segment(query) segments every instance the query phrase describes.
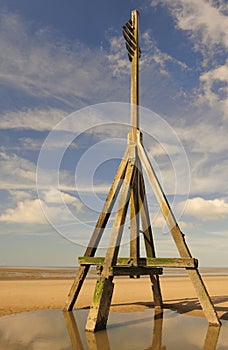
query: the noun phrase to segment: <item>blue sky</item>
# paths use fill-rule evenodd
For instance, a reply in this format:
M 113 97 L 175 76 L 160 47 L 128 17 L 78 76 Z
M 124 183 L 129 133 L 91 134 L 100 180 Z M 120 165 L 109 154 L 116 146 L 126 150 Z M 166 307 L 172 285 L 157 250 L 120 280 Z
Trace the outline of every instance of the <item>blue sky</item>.
M 228 37 L 227 4 L 225 0 L 215 1 L 209 0 L 99 1 L 68 1 L 48 0 L 38 2 L 26 0 L 0 1 L 0 133 L 1 137 L 0 162 L 1 195 L 0 210 L 0 266 L 74 266 L 77 256 L 83 253 L 106 193 L 126 144 L 127 127 L 117 123 L 128 123 L 128 112 L 130 67 L 122 35 L 122 26 L 130 17 L 131 10 L 137 7 L 140 13 L 140 43 L 142 54 L 140 61 L 140 96 L 142 127 L 145 131 L 144 143 L 170 201 L 175 202 L 173 208 L 193 255 L 199 258 L 201 266 L 227 266 L 228 173 L 227 142 L 228 72 L 227 59 Z M 158 256 L 178 256 L 161 218 L 158 214 L 153 223 Z M 55 183 L 55 155 L 63 151 L 64 155 L 59 166 L 59 184 Z M 38 195 L 36 182 L 38 157 L 42 148 L 41 160 L 38 166 Z M 157 209 L 156 205 L 150 204 L 152 219 Z M 148 199 L 154 203 L 154 199 L 148 188 Z M 48 142 L 42 147 L 43 143 L 49 134 Z

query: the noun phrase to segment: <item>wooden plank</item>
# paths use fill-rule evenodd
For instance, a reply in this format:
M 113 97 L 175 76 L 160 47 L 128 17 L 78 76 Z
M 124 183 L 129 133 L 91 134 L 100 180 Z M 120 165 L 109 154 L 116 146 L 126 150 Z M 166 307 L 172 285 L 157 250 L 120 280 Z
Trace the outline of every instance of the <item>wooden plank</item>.
M 114 266 L 110 268 L 110 275 L 113 276 L 128 276 L 147 275 L 158 275 L 156 274 L 162 275 L 163 271 L 163 269 L 161 268 L 141 267 L 133 266 L 128 267 L 122 266 Z
M 129 160 L 125 176 L 119 197 L 117 209 L 114 220 L 111 234 L 108 248 L 106 252 L 106 256 L 104 261 L 102 275 L 104 277 L 109 277 L 109 268 L 116 264 L 118 253 L 123 231 L 126 218 L 127 211 L 130 199 L 130 193 L 135 174 L 135 159 L 132 159 L 132 161 Z
M 138 260 L 139 266 L 157 267 L 178 268 L 197 268 L 198 264 L 198 263 L 197 259 L 193 258 L 139 258 Z M 79 257 L 78 260 L 79 264 L 86 265 L 103 265 L 106 258 L 102 257 Z M 137 258 L 128 258 L 122 257 L 124 258 L 117 258 L 116 265 L 117 266 L 136 266 L 137 262 Z
M 135 171 L 134 181 L 132 185 L 131 191 L 130 202 L 130 258 L 134 258 L 138 260 L 140 253 L 139 229 L 139 210 L 138 189 L 138 165 L 136 160 L 134 168 L 135 167 L 134 171 Z M 135 147 L 134 146 L 132 154 L 132 158 L 134 156 L 137 161 L 137 156 Z
M 155 274 L 151 274 L 150 277 L 151 282 L 152 286 L 152 290 L 154 298 L 154 308 L 159 310 L 162 309 L 163 305 L 162 298 L 161 290 L 159 278 L 159 275 Z
M 181 257 L 184 258 L 191 258 L 191 254 L 184 239 L 184 235 L 181 231 L 177 223 L 173 213 L 170 207 L 166 197 L 163 191 L 156 175 L 148 157 L 142 144 L 138 144 L 138 153 L 143 166 L 146 173 L 149 181 L 158 203 L 161 211 L 171 232 L 171 233 Z
M 147 257 L 155 257 L 155 249 L 153 240 L 152 231 L 150 220 L 146 194 L 144 181 L 142 173 L 141 163 L 139 162 L 140 166 L 139 173 L 139 202 L 141 221 L 143 234 L 144 238 L 145 246 Z
M 220 326 L 222 324 L 221 323 L 219 319 L 209 295 L 207 290 L 200 275 L 198 270 L 197 269 L 195 270 L 187 269 L 187 272 L 192 282 L 196 292 L 196 294 L 199 300 L 206 317 L 207 317 L 209 324 L 212 325 Z
M 191 258 L 185 259 L 187 258 L 148 258 L 146 259 L 147 263 L 147 266 L 158 266 L 163 267 L 186 268 L 196 268 L 198 263 L 197 260 L 198 259 Z
M 91 265 L 84 266 L 80 265 L 79 269 L 76 274 L 76 276 L 74 280 L 69 293 L 65 304 L 63 310 L 66 311 L 71 311 L 73 308 L 80 291 L 86 276 L 89 270 L 90 266 Z
M 142 168 L 140 160 L 138 161 L 139 167 L 139 199 L 140 211 L 141 221 L 144 239 L 146 251 L 146 254 L 148 258 L 155 258 L 155 248 L 152 234 L 152 230 L 150 220 L 146 194 L 144 181 L 143 177 Z M 154 306 L 157 310 L 162 308 L 162 297 L 160 285 L 159 276 L 157 275 L 150 275 L 150 279 L 152 284 L 152 289 L 154 300 Z
M 112 277 L 105 278 L 103 277 L 99 277 L 96 283 L 93 299 L 92 305 L 90 309 L 86 325 L 86 331 L 95 332 L 99 330 L 102 330 L 106 328 L 108 316 L 110 308 L 111 300 L 113 292 L 114 285 L 112 281 Z

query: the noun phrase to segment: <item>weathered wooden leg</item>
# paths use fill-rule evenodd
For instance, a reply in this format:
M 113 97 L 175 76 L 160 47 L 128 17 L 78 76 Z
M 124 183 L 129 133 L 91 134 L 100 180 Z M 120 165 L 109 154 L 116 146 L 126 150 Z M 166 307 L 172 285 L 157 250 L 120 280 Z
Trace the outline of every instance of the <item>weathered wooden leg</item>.
M 137 165 L 136 163 L 135 173 L 135 177 L 133 185 L 131 190 L 130 205 L 130 258 L 135 258 L 136 260 L 136 266 L 138 266 L 138 260 L 140 256 L 140 250 L 139 229 L 139 208 L 138 187 L 138 170 Z M 140 275 L 130 275 L 130 278 L 140 278 Z
M 162 300 L 162 296 L 161 292 L 159 276 L 157 275 L 150 275 L 150 279 L 152 284 L 152 288 L 154 299 L 154 308 L 157 309 L 162 309 L 163 305 Z
M 152 257 L 153 259 L 156 255 L 155 254 L 155 249 L 153 240 L 152 231 L 149 214 L 147 201 L 144 181 L 142 173 L 141 165 L 140 164 L 139 175 L 139 198 L 140 212 L 142 227 L 144 238 L 147 257 Z M 152 288 L 154 299 L 154 307 L 157 308 L 162 308 L 162 298 L 160 286 L 159 276 L 157 275 L 150 275 L 151 282 L 152 284 Z
M 159 182 L 154 171 L 149 159 L 141 143 L 138 146 L 139 156 L 143 166 L 145 170 L 149 180 L 152 188 L 156 197 L 162 213 L 170 230 L 180 255 L 183 258 L 191 258 L 191 254 L 185 241 L 184 236 L 179 227 L 174 216 L 167 200 Z M 197 269 L 186 269 L 192 282 L 201 305 L 208 320 L 210 324 L 213 324 L 218 326 L 220 325 L 220 321 L 205 286 L 199 273 Z
M 99 217 L 95 228 L 92 236 L 85 252 L 84 256 L 94 256 L 106 225 L 110 216 L 112 210 L 122 184 L 122 180 L 125 174 L 128 161 L 128 147 L 120 164 L 111 186 L 108 194 L 102 211 Z M 67 298 L 64 308 L 64 310 L 72 310 L 76 301 L 90 266 L 80 266 Z
M 84 349 L 80 336 L 76 321 L 72 312 L 69 312 L 63 311 L 64 318 L 66 323 L 67 330 L 70 338 L 73 350 L 84 350 Z
M 86 266 L 80 266 L 70 290 L 67 300 L 64 307 L 64 311 L 71 311 L 73 308 L 78 296 L 82 286 L 85 278 L 89 270 L 90 266 L 88 265 Z
M 131 191 L 130 204 L 130 257 L 132 258 L 136 258 L 136 262 L 140 256 L 139 247 L 139 215 L 138 194 L 138 190 L 137 186 L 134 186 Z
M 112 283 L 113 277 L 111 276 L 109 277 L 101 277 L 97 280 L 94 293 L 92 304 L 88 317 L 86 325 L 86 331 L 95 332 L 101 330 L 106 329 L 107 322 L 110 308 L 111 302 L 114 286 L 113 281 Z
M 135 171 L 134 166 L 134 162 L 132 165 L 129 160 L 127 168 L 125 178 L 121 190 L 119 198 L 117 211 L 115 217 L 111 234 L 109 245 L 103 265 L 102 275 L 97 281 L 94 293 L 93 302 L 88 317 L 86 326 L 86 330 L 93 332 L 106 328 L 107 321 L 112 298 L 113 290 L 114 285 L 112 281 L 114 276 L 110 276 L 110 268 L 116 264 L 118 252 L 123 230 L 130 198 L 130 192 L 134 176 Z

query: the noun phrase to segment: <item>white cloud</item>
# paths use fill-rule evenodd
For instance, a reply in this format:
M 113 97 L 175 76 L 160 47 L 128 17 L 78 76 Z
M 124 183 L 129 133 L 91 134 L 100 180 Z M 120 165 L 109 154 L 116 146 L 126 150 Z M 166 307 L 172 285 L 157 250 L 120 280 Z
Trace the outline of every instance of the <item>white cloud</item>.
M 2 152 L 0 154 L 0 189 L 12 191 L 18 191 L 18 199 L 21 193 L 23 196 L 19 199 L 24 199 L 24 192 L 30 190 L 35 191 L 37 190 L 36 177 L 36 164 L 30 161 L 15 154 L 10 154 Z M 48 191 L 53 184 L 53 179 L 56 179 L 56 170 L 48 169 L 39 169 L 40 174 L 42 174 L 42 178 L 43 182 L 39 182 L 38 185 L 39 190 L 44 189 Z M 74 181 L 74 177 L 64 170 L 59 170 L 59 177 L 64 190 L 68 191 L 75 190 Z
M 43 109 L 33 108 L 35 109 L 30 109 L 14 111 L 8 111 L 1 114 L 1 124 L 0 129 L 15 128 L 22 128 L 39 130 L 41 131 L 46 130 L 50 130 L 68 114 L 65 111 L 56 109 L 57 108 L 51 108 Z
M 156 6 L 160 4 L 167 6 L 176 23 L 177 28 L 186 31 L 187 35 L 191 38 L 195 50 L 200 52 L 203 56 L 204 60 L 198 64 L 199 69 L 204 71 L 200 74 L 199 81 L 199 88 L 195 88 L 195 95 L 196 103 L 204 103 L 213 108 L 221 111 L 227 120 L 228 94 L 228 71 L 227 64 L 228 32 L 228 28 L 227 5 L 225 0 L 218 1 L 206 0 L 162 0 L 160 1 L 152 1 L 151 6 Z M 208 67 L 206 71 L 204 67 Z
M 13 209 L 10 208 L 5 211 L 0 217 L 0 221 L 12 222 L 19 223 L 29 223 L 46 224 L 47 222 L 41 208 L 40 202 L 39 198 L 34 200 L 27 200 L 18 202 L 17 207 Z
M 182 142 L 186 145 L 186 149 L 192 153 L 199 153 L 202 160 L 202 153 L 207 154 L 214 154 L 222 152 L 226 152 L 228 149 L 227 135 L 228 131 L 228 126 L 224 123 L 219 123 L 219 125 L 216 125 L 216 119 L 211 121 L 203 118 L 196 120 L 192 125 L 176 126 L 175 129 Z M 189 118 L 186 116 L 186 120 Z
M 228 146 L 227 135 L 228 131 L 226 122 L 221 123 L 217 118 L 213 118 L 211 122 L 202 118 L 191 125 L 177 127 L 176 130 L 184 145 L 190 163 L 191 179 L 191 194 L 196 195 L 220 193 L 222 188 L 222 196 L 227 195 L 228 183 L 227 172 L 228 174 L 228 163 L 226 155 L 228 150 Z
M 185 214 L 188 215 L 193 216 L 201 220 L 215 220 L 226 219 L 228 216 L 228 203 L 225 202 L 225 200 L 220 198 L 211 200 L 206 200 L 200 197 L 196 197 L 188 200 L 186 205 Z
M 59 204 L 69 204 L 76 208 L 77 212 L 82 212 L 83 210 L 83 204 L 78 198 L 73 196 L 69 194 L 58 190 L 54 188 L 51 188 L 49 191 L 44 193 L 44 202 L 50 204 L 50 203 Z
M 46 193 L 46 201 L 38 199 L 28 199 L 20 200 L 17 204 L 15 208 L 9 208 L 5 210 L 5 212 L 0 215 L 0 221 L 7 222 L 21 223 L 28 224 L 47 224 L 50 219 L 50 223 L 51 222 L 56 224 L 70 221 L 73 217 L 70 211 L 65 206 L 65 204 L 70 204 L 74 209 L 75 207 L 77 213 L 81 213 L 83 210 L 83 205 L 79 199 L 67 194 L 66 194 L 53 189 Z M 17 196 L 22 195 L 21 198 L 25 197 L 23 192 L 19 192 Z M 59 192 L 60 196 L 57 195 L 57 192 Z
M 228 106 L 228 59 L 225 64 L 217 67 L 216 68 L 203 73 L 200 76 L 200 83 L 201 85 L 199 90 L 201 93 L 198 99 L 200 103 L 201 102 L 207 102 L 210 106 L 219 108 L 227 119 L 228 121 L 228 112 L 227 114 Z M 228 18 L 227 21 L 228 23 Z
M 142 42 L 144 49 L 143 51 L 143 55 L 140 62 L 142 67 L 141 69 L 143 69 L 149 65 L 153 64 L 159 67 L 159 70 L 162 75 L 169 75 L 169 71 L 167 67 L 167 63 L 172 63 L 175 65 L 179 66 L 183 69 L 188 69 L 187 65 L 183 62 L 179 61 L 173 57 L 164 52 L 163 52 L 157 47 L 157 43 L 155 41 L 152 37 L 149 31 L 145 31 L 142 35 Z
M 0 162 L 1 168 L 0 177 L 1 183 L 0 188 L 5 189 L 10 189 L 35 188 L 36 170 L 35 164 L 34 164 L 26 159 L 20 157 L 15 154 L 9 154 L 2 152 L 0 154 Z M 21 187 L 22 183 L 24 186 Z
M 189 31 L 190 34 L 195 42 L 197 48 L 203 45 L 209 48 L 220 45 L 227 47 L 228 45 L 228 24 L 227 17 L 224 11 L 225 1 L 215 2 L 204 0 L 161 0 L 161 4 L 162 3 L 168 6 L 173 16 L 176 20 L 177 27 L 183 30 Z M 150 3 L 154 6 L 154 2 Z M 156 2 L 157 5 L 160 2 Z
M 17 202 L 23 200 L 33 199 L 32 198 L 32 194 L 28 191 L 12 190 L 9 191 L 12 198 L 12 200 L 16 201 Z

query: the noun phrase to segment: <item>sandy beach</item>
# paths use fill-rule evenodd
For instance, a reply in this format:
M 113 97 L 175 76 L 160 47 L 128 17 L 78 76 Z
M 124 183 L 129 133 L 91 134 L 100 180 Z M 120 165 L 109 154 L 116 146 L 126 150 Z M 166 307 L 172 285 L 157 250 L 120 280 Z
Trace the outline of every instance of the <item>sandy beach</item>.
M 32 311 L 44 309 L 61 309 L 63 306 L 72 283 L 72 275 L 76 272 L 69 269 L 60 270 L 24 269 L 0 269 L 0 316 L 27 311 Z M 153 298 L 149 278 L 143 277 L 139 279 L 119 278 L 114 279 L 115 286 L 111 309 L 113 311 L 124 312 L 139 311 L 153 307 Z M 184 314 L 199 316 L 203 315 L 190 280 L 187 276 L 162 276 L 160 280 L 164 304 L 164 307 Z M 214 275 L 204 276 L 203 279 L 211 297 L 220 318 L 228 320 L 228 275 Z M 88 308 L 91 303 L 96 279 L 89 277 L 85 282 L 75 306 L 77 308 Z M 64 278 L 61 276 L 69 276 Z

